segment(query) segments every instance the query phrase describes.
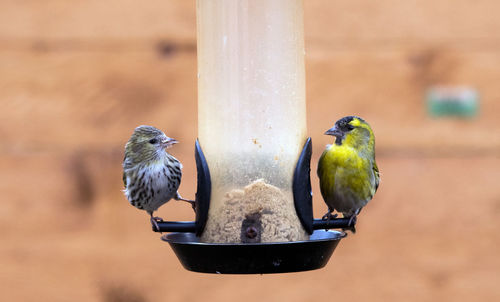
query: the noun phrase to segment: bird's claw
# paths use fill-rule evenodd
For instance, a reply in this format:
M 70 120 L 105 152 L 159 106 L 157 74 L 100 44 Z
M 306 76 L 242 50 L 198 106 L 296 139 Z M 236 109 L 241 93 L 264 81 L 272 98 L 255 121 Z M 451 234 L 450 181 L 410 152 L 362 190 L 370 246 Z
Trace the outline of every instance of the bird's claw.
M 175 195 L 174 199 L 179 200 L 180 200 L 190 203 L 195 213 L 196 213 L 196 202 L 195 200 L 191 200 L 180 197 L 182 196 L 178 193 L 176 193 L 176 197 Z
M 357 219 L 357 215 L 356 214 L 352 215 L 350 218 L 349 216 L 349 220 L 348 225 L 351 227 L 353 223 L 355 223 Z
M 333 214 L 330 212 L 326 213 L 322 218 L 322 220 L 327 220 L 329 221 L 330 219 L 334 219 L 339 215 L 337 214 Z
M 348 230 L 352 232 L 354 234 L 356 233 L 356 229 L 355 225 L 357 220 L 357 214 L 355 214 L 349 217 L 345 217 L 345 218 L 349 218 L 348 225 L 348 227 L 347 228 L 343 228 L 344 231 Z
M 164 220 L 160 217 L 153 217 L 152 215 L 151 220 L 151 222 L 155 229 L 155 231 L 159 232 L 161 233 L 158 223 L 159 222 L 163 222 Z
M 189 203 L 190 203 L 194 212 L 196 213 L 196 201 L 192 200 L 182 199 L 178 199 Z
M 338 215 L 336 214 L 332 214 L 332 210 L 329 210 L 322 218 L 322 220 L 326 220 L 327 222 L 327 228 L 326 226 L 325 230 L 328 230 L 328 225 L 331 219 L 335 219 Z
M 196 214 L 196 201 L 192 200 L 180 199 L 191 204 L 193 210 Z

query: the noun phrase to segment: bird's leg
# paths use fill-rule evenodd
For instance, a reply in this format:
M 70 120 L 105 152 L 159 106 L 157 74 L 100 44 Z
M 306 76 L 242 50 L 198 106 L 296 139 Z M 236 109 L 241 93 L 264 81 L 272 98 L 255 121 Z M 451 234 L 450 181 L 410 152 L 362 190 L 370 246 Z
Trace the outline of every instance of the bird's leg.
M 350 226 L 357 217 L 358 214 L 359 216 L 360 211 L 361 213 L 362 208 L 360 208 L 356 210 L 352 215 L 348 217 L 349 219 L 349 224 L 348 222 L 349 226 Z
M 333 210 L 333 209 L 329 207 L 328 211 L 322 218 L 322 220 L 327 220 L 328 218 L 328 220 L 336 218 L 339 215 L 335 214 L 332 214 Z
M 333 209 L 329 207 L 328 210 L 328 211 L 322 218 L 322 220 L 327 220 L 327 226 L 329 223 L 331 218 L 332 219 L 333 219 L 337 217 L 339 215 L 335 214 L 332 214 L 333 210 Z
M 349 230 L 354 234 L 356 233 L 356 229 L 354 225 L 351 224 L 356 220 L 357 216 L 359 213 L 359 211 L 358 211 L 350 216 L 344 217 L 345 218 L 349 218 L 349 222 L 348 223 L 349 227 L 342 230 Z
M 177 191 L 176 194 L 174 198 L 176 200 L 180 200 L 190 203 L 194 211 L 196 212 L 196 201 L 182 198 L 180 194 Z
M 161 233 L 162 233 L 160 230 L 158 223 L 159 222 L 163 222 L 164 220 L 160 217 L 153 217 L 152 213 L 150 213 L 151 217 L 150 220 L 152 224 L 156 229 L 158 231 Z
M 353 214 L 353 215 L 349 217 L 349 220 L 348 225 L 351 226 L 352 222 L 356 219 L 357 215 L 358 214 Z

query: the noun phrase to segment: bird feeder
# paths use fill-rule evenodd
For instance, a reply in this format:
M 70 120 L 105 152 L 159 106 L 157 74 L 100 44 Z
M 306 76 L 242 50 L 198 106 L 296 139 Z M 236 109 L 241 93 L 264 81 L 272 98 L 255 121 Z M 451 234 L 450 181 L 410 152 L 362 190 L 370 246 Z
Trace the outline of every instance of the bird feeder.
M 347 219 L 313 220 L 310 177 L 311 141 L 307 136 L 306 121 L 303 18 L 302 0 L 197 0 L 198 90 L 198 137 L 195 153 L 198 175 L 196 222 L 160 222 L 157 231 L 170 232 L 161 238 L 169 242 L 185 268 L 192 271 L 214 273 L 276 273 L 316 269 L 325 266 L 345 232 L 325 230 L 352 226 Z

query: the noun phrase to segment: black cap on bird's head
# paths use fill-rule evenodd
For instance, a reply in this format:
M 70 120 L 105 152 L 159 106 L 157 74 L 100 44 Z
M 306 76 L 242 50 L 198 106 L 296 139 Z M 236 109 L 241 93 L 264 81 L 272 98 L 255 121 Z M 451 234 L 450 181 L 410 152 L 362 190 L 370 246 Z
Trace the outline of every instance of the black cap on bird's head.
M 360 121 L 360 122 L 364 122 L 365 121 L 361 118 L 354 116 L 347 116 L 342 118 L 335 122 L 334 126 L 326 131 L 324 134 L 327 135 L 337 136 L 336 137 L 342 136 L 347 132 L 353 130 L 355 126 L 351 123 L 352 121 L 356 119 Z
M 335 143 L 340 145 L 347 134 L 359 126 L 363 125 L 367 125 L 365 121 L 361 118 L 356 116 L 346 116 L 336 121 L 333 127 L 327 130 L 324 134 L 327 135 L 331 135 L 336 137 Z

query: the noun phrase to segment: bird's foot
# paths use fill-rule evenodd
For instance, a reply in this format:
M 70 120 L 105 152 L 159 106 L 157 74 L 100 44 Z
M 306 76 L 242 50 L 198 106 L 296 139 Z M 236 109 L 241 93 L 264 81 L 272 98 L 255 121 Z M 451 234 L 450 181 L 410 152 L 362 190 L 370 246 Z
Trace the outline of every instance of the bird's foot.
M 187 202 L 190 203 L 192 208 L 195 213 L 196 213 L 196 201 L 192 200 L 188 200 L 182 199 L 182 200 Z
M 348 230 L 355 234 L 356 232 L 355 224 L 357 219 L 357 214 L 353 214 L 353 215 L 349 217 L 345 217 L 345 218 L 349 218 L 348 225 L 348 227 L 343 229 L 344 230 Z
M 162 232 L 160 230 L 158 223 L 165 221 L 160 217 L 155 217 L 151 216 L 151 220 L 150 220 L 156 231 L 160 232 L 161 234 Z
M 196 201 L 194 200 L 185 199 L 181 197 L 179 193 L 178 192 L 174 198 L 175 200 L 179 200 L 184 201 L 190 203 L 195 213 L 196 213 Z
M 349 216 L 349 220 L 348 224 L 350 227 L 353 223 L 354 222 L 357 220 L 357 215 L 356 214 L 352 215 L 350 218 Z
M 335 219 L 338 215 L 336 214 L 332 214 L 332 210 L 329 210 L 322 218 L 322 220 L 326 220 L 327 222 L 327 227 L 331 219 Z M 325 228 L 325 230 L 328 230 L 328 228 Z
M 329 221 L 330 219 L 334 219 L 339 215 L 337 214 L 333 214 L 330 212 L 326 213 L 322 218 L 322 220 L 327 220 Z
M 177 199 L 180 200 L 190 203 L 194 212 L 196 213 L 196 201 L 192 200 L 182 199 Z

